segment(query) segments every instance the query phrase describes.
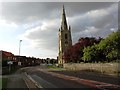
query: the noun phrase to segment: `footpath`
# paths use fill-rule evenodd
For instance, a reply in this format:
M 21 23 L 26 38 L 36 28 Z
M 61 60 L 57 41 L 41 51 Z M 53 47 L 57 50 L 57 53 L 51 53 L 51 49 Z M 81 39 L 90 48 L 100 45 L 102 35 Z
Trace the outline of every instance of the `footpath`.
M 31 79 L 28 74 L 27 76 L 27 73 L 23 72 L 22 73 L 22 69 L 19 69 L 19 70 L 14 73 L 14 74 L 9 75 L 5 75 L 2 77 L 7 77 L 8 78 L 7 87 L 6 85 L 5 89 L 13 89 L 20 90 L 18 89 L 22 90 L 20 89 L 25 90 L 32 90 L 36 88 L 36 89 L 37 90 L 37 88 L 38 88 L 35 84 Z
M 27 87 L 23 79 L 24 76 L 23 75 L 20 71 L 19 69 L 18 71 L 13 74 L 9 75 L 7 75 L 8 79 L 7 87 L 5 88 L 16 88 L 20 89 L 23 88 L 27 89 Z

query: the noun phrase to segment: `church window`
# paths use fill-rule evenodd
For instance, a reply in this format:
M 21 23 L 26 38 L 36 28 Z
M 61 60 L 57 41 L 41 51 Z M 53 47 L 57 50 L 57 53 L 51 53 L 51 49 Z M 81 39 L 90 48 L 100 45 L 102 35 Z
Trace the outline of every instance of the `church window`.
M 65 46 L 68 46 L 68 41 L 65 41 Z
M 68 41 L 65 41 L 65 44 L 68 44 Z
M 65 39 L 69 38 L 68 37 L 66 33 L 65 35 Z

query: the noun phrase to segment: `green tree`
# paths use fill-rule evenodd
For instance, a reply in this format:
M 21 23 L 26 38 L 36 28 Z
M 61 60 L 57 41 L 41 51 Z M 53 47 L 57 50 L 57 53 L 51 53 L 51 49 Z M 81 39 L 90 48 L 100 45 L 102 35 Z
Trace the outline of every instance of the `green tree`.
M 99 44 L 99 50 L 102 50 L 104 54 L 105 55 L 107 60 L 109 61 L 113 60 L 118 59 L 120 58 L 120 31 L 118 31 L 111 33 L 106 39 L 102 40 Z
M 119 30 L 117 31 L 112 33 L 106 38 L 100 41 L 100 43 L 92 46 L 87 46 L 89 47 L 84 48 L 83 52 L 84 52 L 82 59 L 83 60 L 85 61 L 83 62 L 100 62 L 98 61 L 102 62 L 106 61 L 111 62 L 109 61 L 120 59 L 120 32 Z
M 83 62 L 98 62 L 100 53 L 98 49 L 98 45 L 92 45 L 94 46 L 90 46 L 86 47 L 83 51 L 84 53 L 82 59 L 83 60 L 85 61 Z

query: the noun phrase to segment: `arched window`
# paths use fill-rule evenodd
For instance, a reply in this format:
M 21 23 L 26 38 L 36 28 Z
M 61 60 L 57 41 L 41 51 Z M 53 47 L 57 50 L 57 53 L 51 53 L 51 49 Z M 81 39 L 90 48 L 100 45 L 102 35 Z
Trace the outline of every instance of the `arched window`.
M 65 39 L 69 38 L 68 37 L 66 33 L 65 35 Z

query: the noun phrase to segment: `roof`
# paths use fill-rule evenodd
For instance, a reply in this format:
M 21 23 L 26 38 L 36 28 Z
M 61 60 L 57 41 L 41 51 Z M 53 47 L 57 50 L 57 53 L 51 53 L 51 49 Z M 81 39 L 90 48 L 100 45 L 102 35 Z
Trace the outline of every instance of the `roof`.
M 3 55 L 8 56 L 13 56 L 15 55 L 10 52 L 4 51 L 1 50 L 0 53 L 1 51 Z

